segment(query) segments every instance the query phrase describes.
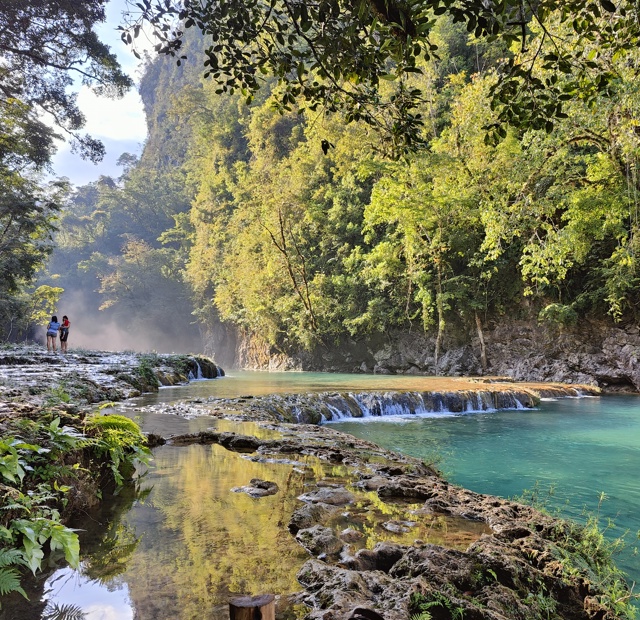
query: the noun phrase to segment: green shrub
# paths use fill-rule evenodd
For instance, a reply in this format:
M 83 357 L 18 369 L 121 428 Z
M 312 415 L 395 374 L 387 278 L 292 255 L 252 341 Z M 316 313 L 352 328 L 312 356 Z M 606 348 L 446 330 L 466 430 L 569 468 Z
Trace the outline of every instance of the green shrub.
M 559 327 L 568 327 L 576 324 L 578 320 L 578 315 L 574 309 L 570 306 L 554 303 L 543 308 L 538 315 L 538 321 L 541 323 L 549 323 Z
M 86 427 L 89 432 L 94 434 L 98 440 L 97 449 L 98 455 L 109 458 L 109 466 L 117 485 L 121 485 L 126 477 L 130 477 L 134 470 L 136 462 L 148 463 L 151 452 L 146 446 L 147 442 L 138 425 L 132 420 L 124 416 L 116 414 L 104 415 L 97 414 L 87 419 Z

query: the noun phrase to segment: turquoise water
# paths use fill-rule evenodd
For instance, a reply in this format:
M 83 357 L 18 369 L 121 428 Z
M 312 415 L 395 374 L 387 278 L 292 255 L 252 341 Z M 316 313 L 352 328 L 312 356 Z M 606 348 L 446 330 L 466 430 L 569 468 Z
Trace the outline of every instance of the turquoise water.
M 449 480 L 477 492 L 510 497 L 518 496 L 538 485 L 541 499 L 548 501 L 549 508 L 561 510 L 564 515 L 584 521 L 584 512 L 599 513 L 603 525 L 611 518 L 616 525 L 608 534 L 618 536 L 626 532 L 627 546 L 618 559 L 618 565 L 627 572 L 632 581 L 640 582 L 640 556 L 635 555 L 640 527 L 640 396 L 604 396 L 600 398 L 568 399 L 543 402 L 539 410 L 469 414 L 443 418 L 399 419 L 388 421 L 380 418 L 363 422 L 348 421 L 331 424 L 335 428 L 406 454 L 430 460 L 438 457 L 437 464 Z M 600 503 L 600 493 L 607 495 Z
M 160 620 L 201 618 L 202 608 L 212 620 L 228 619 L 228 607 L 220 603 L 222 594 L 241 586 L 226 581 L 235 576 L 219 559 L 230 558 L 236 566 L 242 557 L 255 557 L 255 545 L 263 538 L 271 543 L 275 536 L 266 526 L 282 521 L 282 515 L 257 513 L 250 498 L 228 492 L 253 476 L 269 479 L 278 473 L 257 471 L 240 456 L 215 446 L 165 447 L 156 450 L 151 470 L 141 483 L 148 494 L 129 498 L 117 511 L 104 503 L 105 516 L 89 516 L 95 540 L 82 548 L 87 554 L 80 571 L 62 568 L 47 579 L 41 599 L 19 613 L 2 605 L 0 620 L 50 618 L 50 611 L 70 605 L 85 612 L 87 618 L 134 618 Z M 478 492 L 514 497 L 537 485 L 544 491 L 555 488 L 548 505 L 578 520 L 584 519 L 583 510 L 600 511 L 601 524 L 611 517 L 617 525 L 609 533 L 615 537 L 628 530 L 628 546 L 617 562 L 633 581 L 640 581 L 640 557 L 633 554 L 640 528 L 640 486 L 636 478 L 640 463 L 640 396 L 608 396 L 600 398 L 567 399 L 543 402 L 539 409 L 425 417 L 387 417 L 334 423 L 333 427 L 394 450 L 436 462 L 449 480 Z M 319 373 L 260 373 L 240 372 L 221 379 L 162 390 L 122 404 L 122 411 L 137 418 L 146 430 L 168 435 L 216 427 L 225 431 L 230 422 L 201 417 L 190 419 L 139 408 L 147 405 L 195 399 L 204 404 L 209 399 L 280 393 L 336 391 L 449 389 L 458 380 L 417 377 L 339 375 Z M 238 516 L 254 515 L 257 523 L 244 524 Z M 266 508 L 276 511 L 282 508 L 279 500 Z M 289 591 L 280 582 L 273 591 Z M 243 501 L 251 504 L 251 509 L 236 504 Z M 284 543 L 294 543 L 286 531 Z M 272 574 L 269 579 L 290 578 Z M 607 495 L 599 507 L 600 493 Z M 294 544 L 291 554 L 300 551 Z
M 610 518 L 616 525 L 608 531 L 611 536 L 619 536 L 626 532 L 627 547 L 618 559 L 618 563 L 633 581 L 640 582 L 640 556 L 634 554 L 640 530 L 640 395 L 608 395 L 598 398 L 565 399 L 544 401 L 539 409 L 413 418 L 368 418 L 364 420 L 333 423 L 336 428 L 406 454 L 437 461 L 437 465 L 451 481 L 478 492 L 514 498 L 539 485 L 541 500 L 548 501 L 549 509 L 560 509 L 563 515 L 579 520 L 585 520 L 585 512 L 598 513 L 604 525 Z M 221 380 L 200 382 L 143 397 L 144 403 L 210 396 L 228 398 L 250 394 L 293 393 L 339 390 L 411 390 L 448 389 L 456 379 L 420 377 L 355 375 L 322 373 L 286 373 L 234 372 Z

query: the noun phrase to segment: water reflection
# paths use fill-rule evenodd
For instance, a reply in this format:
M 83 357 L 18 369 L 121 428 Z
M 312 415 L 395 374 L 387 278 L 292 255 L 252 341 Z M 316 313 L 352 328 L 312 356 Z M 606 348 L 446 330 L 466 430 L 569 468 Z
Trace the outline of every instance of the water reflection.
M 228 598 L 233 595 L 270 593 L 286 595 L 300 590 L 295 576 L 309 556 L 288 531 L 287 526 L 294 510 L 301 505 L 300 496 L 319 480 L 332 484 L 346 484 L 358 500 L 329 524 L 338 531 L 351 526 L 364 535 L 351 551 L 361 547 L 372 548 L 380 539 L 412 544 L 418 538 L 463 549 L 486 529 L 483 525 L 420 514 L 419 506 L 386 504 L 375 494 L 349 486 L 354 481 L 346 466 L 329 464 L 312 457 L 298 457 L 292 462 L 279 462 L 240 455 L 218 446 L 193 445 L 186 447 L 163 446 L 154 451 L 154 467 L 147 472 L 143 485 L 147 492 L 137 496 L 128 512 L 111 521 L 107 529 L 97 527 L 99 520 L 91 519 L 88 527 L 96 526 L 95 543 L 82 546 L 88 552 L 79 571 L 64 569 L 55 572 L 48 581 L 46 599 L 50 607 L 72 605 L 83 611 L 86 618 L 155 620 L 228 619 Z M 275 482 L 280 489 L 276 495 L 256 499 L 230 490 L 248 484 L 253 477 Z
M 47 594 L 47 605 L 42 615 L 42 620 L 75 620 L 81 618 L 85 620 L 133 620 L 136 616 L 128 595 L 128 588 L 126 583 L 118 584 L 115 580 L 107 586 L 99 581 L 92 580 L 83 573 L 84 567 L 79 571 L 75 571 L 69 568 L 59 570 L 46 582 L 45 587 Z

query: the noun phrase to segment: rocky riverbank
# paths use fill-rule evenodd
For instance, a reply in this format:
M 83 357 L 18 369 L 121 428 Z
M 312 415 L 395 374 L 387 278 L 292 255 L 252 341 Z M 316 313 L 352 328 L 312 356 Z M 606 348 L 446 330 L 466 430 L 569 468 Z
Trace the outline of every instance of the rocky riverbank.
M 527 505 L 495 497 L 480 495 L 447 483 L 433 466 L 314 424 L 289 424 L 298 417 L 291 412 L 272 411 L 259 399 L 245 398 L 223 403 L 199 403 L 167 407 L 168 412 L 188 411 L 248 421 L 263 420 L 259 424 L 277 435 L 277 439 L 237 432 L 210 431 L 170 437 L 149 437 L 151 445 L 219 444 L 252 460 L 295 464 L 309 455 L 328 464 L 346 466 L 349 473 L 343 480 L 320 477 L 297 498 L 297 508 L 281 524 L 310 555 L 298 574 L 301 591 L 287 599 L 288 604 L 304 604 L 307 619 L 328 620 L 430 620 L 538 620 L 610 620 L 633 617 L 628 607 L 629 593 L 606 550 L 604 537 L 592 527 L 586 529 L 551 517 Z M 130 397 L 152 385 L 186 378 L 193 367 L 185 356 L 149 356 L 78 352 L 63 359 L 37 351 L 7 350 L 0 362 L 0 421 L 35 413 L 55 400 L 61 411 L 95 402 Z M 410 515 L 400 521 L 381 520 L 376 527 L 406 533 L 410 542 L 397 543 L 381 540 L 371 548 L 359 546 L 359 519 L 373 501 L 393 508 L 401 507 Z M 417 534 L 424 523 L 438 522 L 461 533 L 454 541 L 435 545 Z M 230 490 L 249 493 L 259 501 L 261 496 L 280 492 L 271 480 L 246 480 L 247 486 Z M 210 374 L 222 372 L 212 363 Z
M 479 494 L 448 484 L 429 464 L 382 449 L 376 445 L 341 434 L 327 427 L 311 425 L 268 424 L 269 430 L 281 433 L 282 439 L 262 439 L 256 436 L 213 431 L 177 436 L 160 441 L 179 446 L 214 443 L 258 461 L 294 463 L 308 456 L 348 467 L 350 474 L 346 480 L 320 479 L 298 498 L 300 505 L 292 514 L 286 527 L 311 556 L 298 573 L 301 592 L 289 598 L 289 602 L 302 603 L 309 609 L 305 618 L 321 620 L 404 620 L 415 617 L 440 620 L 467 618 L 475 620 L 551 619 L 574 620 L 626 618 L 623 605 L 618 605 L 626 594 L 611 594 L 614 583 L 625 589 L 613 566 L 607 563 L 601 534 L 551 517 L 528 505 Z M 382 540 L 369 549 L 357 546 L 363 535 L 358 526 L 364 503 L 358 492 L 371 493 L 393 513 L 402 506 L 411 516 L 400 521 L 380 521 L 379 526 L 390 531 L 417 532 L 411 544 L 399 544 Z M 444 521 L 451 535 L 446 544 L 427 543 L 417 535 L 421 522 Z M 232 490 L 246 492 L 257 498 L 280 491 L 268 480 L 250 480 L 246 487 Z
M 119 401 L 137 396 L 144 392 L 157 391 L 159 387 L 187 383 L 190 378 L 213 378 L 224 375 L 224 371 L 207 357 L 194 355 L 145 354 L 130 352 L 118 353 L 75 349 L 66 354 L 50 353 L 38 345 L 6 345 L 0 348 L 0 418 L 15 415 L 23 415 L 39 407 L 52 404 L 61 405 L 68 403 L 84 405 L 109 401 Z
M 487 326 L 482 330 L 482 338 L 477 330 L 450 329 L 445 333 L 437 363 L 435 355 L 435 336 L 418 331 L 371 335 L 365 341 L 346 340 L 335 347 L 322 347 L 310 352 L 282 352 L 249 335 L 237 336 L 227 330 L 224 341 L 212 336 L 211 345 L 226 366 L 275 370 L 295 370 L 442 376 L 505 376 L 517 381 L 535 381 L 589 384 L 609 392 L 640 392 L 640 328 L 634 324 L 616 326 L 606 322 L 581 321 L 578 325 L 560 328 L 531 321 L 506 320 Z

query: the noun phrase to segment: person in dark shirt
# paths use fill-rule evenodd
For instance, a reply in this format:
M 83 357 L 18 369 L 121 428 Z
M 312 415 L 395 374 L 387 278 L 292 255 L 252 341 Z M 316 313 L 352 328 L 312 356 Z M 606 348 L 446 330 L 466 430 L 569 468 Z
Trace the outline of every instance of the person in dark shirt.
M 64 314 L 62 322 L 59 329 L 60 333 L 60 346 L 62 354 L 67 352 L 67 343 L 70 325 L 70 321 L 66 315 Z

